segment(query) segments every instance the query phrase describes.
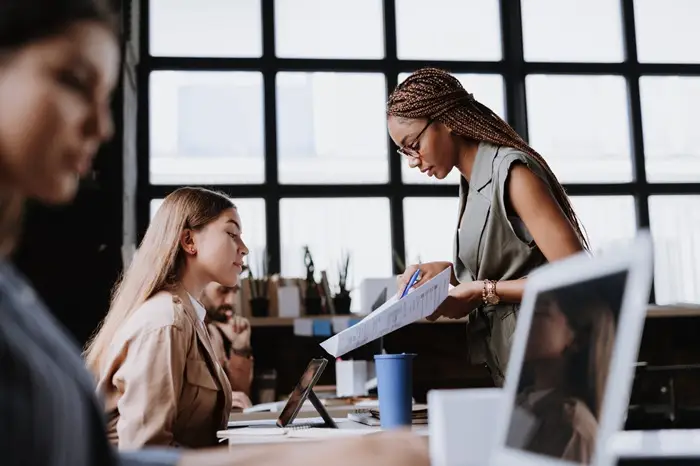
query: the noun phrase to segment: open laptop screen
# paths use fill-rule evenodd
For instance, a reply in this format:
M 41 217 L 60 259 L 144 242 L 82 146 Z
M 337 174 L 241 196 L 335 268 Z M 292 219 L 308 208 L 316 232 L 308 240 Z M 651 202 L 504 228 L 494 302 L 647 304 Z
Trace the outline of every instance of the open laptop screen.
M 617 326 L 628 274 L 626 270 L 542 292 L 537 296 L 516 393 L 515 403 L 510 419 L 506 443 L 508 447 L 581 464 L 588 464 L 592 461 L 605 388 L 607 382 L 616 338 Z
M 285 427 L 292 422 L 308 397 L 309 393 L 318 381 L 327 364 L 327 360 L 323 359 L 315 359 L 311 360 L 294 389 L 283 409 L 276 424 L 281 427 Z

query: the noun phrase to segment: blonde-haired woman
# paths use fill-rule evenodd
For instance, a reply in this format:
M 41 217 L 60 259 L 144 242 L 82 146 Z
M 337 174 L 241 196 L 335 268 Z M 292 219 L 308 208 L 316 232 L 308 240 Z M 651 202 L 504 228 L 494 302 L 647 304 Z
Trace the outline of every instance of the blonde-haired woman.
M 85 354 L 88 366 L 98 380 L 97 390 L 105 397 L 109 439 L 121 449 L 134 449 L 149 445 L 175 445 L 196 448 L 217 445 L 216 431 L 226 427 L 232 403 L 231 386 L 213 351 L 204 322 L 206 311 L 197 300 L 206 285 L 213 281 L 229 286 L 235 286 L 248 250 L 242 239 L 242 223 L 234 204 L 223 195 L 202 188 L 181 188 L 167 196 L 153 219 L 131 264 L 116 288 L 110 309 L 101 327 L 90 343 Z

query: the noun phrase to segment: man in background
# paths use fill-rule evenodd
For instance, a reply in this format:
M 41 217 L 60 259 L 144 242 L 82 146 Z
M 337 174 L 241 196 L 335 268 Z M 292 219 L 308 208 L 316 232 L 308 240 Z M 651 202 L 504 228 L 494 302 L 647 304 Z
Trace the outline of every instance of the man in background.
M 251 404 L 249 397 L 253 376 L 253 362 L 251 344 L 251 326 L 248 320 L 235 312 L 235 308 L 238 300 L 239 287 L 227 287 L 211 281 L 205 288 L 201 300 L 207 312 L 207 326 L 215 353 L 228 377 L 234 393 L 233 407 L 248 408 Z

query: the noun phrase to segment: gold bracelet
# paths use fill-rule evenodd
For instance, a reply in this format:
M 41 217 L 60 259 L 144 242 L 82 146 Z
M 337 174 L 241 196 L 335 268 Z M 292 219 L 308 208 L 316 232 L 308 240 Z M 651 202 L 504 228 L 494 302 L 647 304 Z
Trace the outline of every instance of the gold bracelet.
M 500 298 L 496 292 L 496 286 L 497 282 L 490 280 L 484 280 L 484 287 L 482 291 L 482 299 L 485 305 L 495 305 L 500 302 Z

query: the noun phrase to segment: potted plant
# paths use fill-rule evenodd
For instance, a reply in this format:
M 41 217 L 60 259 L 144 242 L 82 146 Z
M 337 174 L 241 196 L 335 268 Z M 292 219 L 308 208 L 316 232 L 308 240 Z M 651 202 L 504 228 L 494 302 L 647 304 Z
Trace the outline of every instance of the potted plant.
M 315 266 L 308 246 L 304 246 L 304 259 L 306 271 L 304 302 L 306 315 L 321 315 L 323 310 L 321 295 L 319 291 L 319 286 L 314 277 L 315 270 Z
M 259 271 L 261 272 L 259 278 L 256 278 L 251 266 L 247 267 L 250 286 L 250 299 L 251 313 L 253 317 L 268 317 L 269 313 L 269 277 L 268 273 L 269 261 L 269 257 L 266 250 L 264 250 L 262 263 L 260 264 Z M 249 255 L 249 262 L 251 260 Z
M 342 256 L 339 266 L 339 272 L 338 291 L 333 298 L 334 309 L 336 314 L 349 314 L 351 302 L 350 291 L 347 286 L 348 272 L 349 270 L 350 256 L 348 252 Z

